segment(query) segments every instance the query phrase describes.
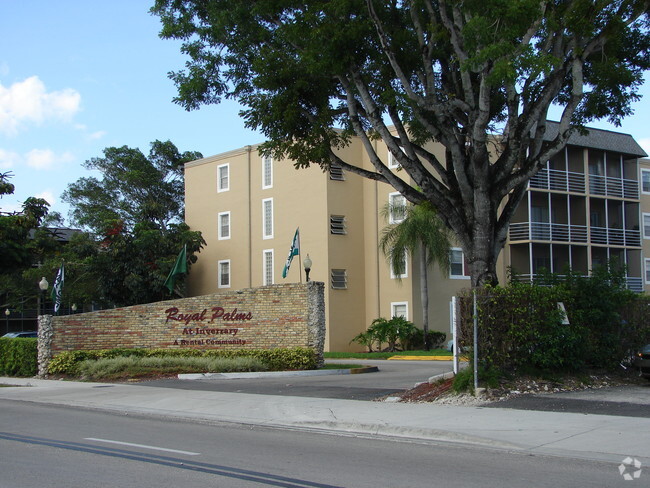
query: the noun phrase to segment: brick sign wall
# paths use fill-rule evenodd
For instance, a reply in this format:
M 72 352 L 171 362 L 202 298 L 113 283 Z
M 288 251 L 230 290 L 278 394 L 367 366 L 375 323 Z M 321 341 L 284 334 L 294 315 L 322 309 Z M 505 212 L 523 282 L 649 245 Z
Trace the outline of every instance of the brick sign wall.
M 270 286 L 147 304 L 66 316 L 40 316 L 39 321 L 39 370 L 44 370 L 49 359 L 61 351 L 122 348 L 262 349 L 298 347 L 310 347 L 315 349 L 320 360 L 322 356 L 325 333 L 324 283 L 310 282 Z

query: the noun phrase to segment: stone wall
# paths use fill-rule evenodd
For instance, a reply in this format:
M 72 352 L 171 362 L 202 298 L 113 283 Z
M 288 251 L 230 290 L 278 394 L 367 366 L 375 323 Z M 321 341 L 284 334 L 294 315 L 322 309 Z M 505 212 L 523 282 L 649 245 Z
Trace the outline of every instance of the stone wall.
M 214 294 L 65 316 L 39 316 L 39 374 L 44 375 L 50 358 L 61 351 L 126 348 L 259 349 L 305 347 L 314 348 L 321 364 L 325 337 L 324 283 L 313 282 L 297 283 L 240 290 L 221 294 Z

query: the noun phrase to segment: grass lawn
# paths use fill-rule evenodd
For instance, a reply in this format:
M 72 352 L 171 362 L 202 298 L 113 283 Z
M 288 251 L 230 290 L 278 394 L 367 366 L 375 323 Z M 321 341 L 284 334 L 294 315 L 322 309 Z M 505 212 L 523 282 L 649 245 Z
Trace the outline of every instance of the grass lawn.
M 452 357 L 452 353 L 444 349 L 433 349 L 429 351 L 409 351 L 387 352 L 374 352 L 370 353 L 366 352 L 357 352 L 353 353 L 347 352 L 324 352 L 324 358 L 329 359 L 345 359 L 349 358 L 362 359 L 387 359 L 396 356 L 447 356 Z

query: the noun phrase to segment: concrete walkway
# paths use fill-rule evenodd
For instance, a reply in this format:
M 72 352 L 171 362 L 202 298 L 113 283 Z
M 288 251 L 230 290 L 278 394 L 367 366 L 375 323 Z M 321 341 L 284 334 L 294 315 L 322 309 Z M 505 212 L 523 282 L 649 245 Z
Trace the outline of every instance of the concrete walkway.
M 448 442 L 530 453 L 602 460 L 618 464 L 628 456 L 637 458 L 646 466 L 650 465 L 650 419 L 628 417 L 427 404 L 410 404 L 317 398 L 164 388 L 131 384 L 111 384 L 16 378 L 0 378 L 0 384 L 17 386 L 0 388 L 0 399 L 93 409 L 127 414 L 152 415 L 219 423 L 223 422 L 366 436 L 381 436 L 416 439 L 423 441 Z

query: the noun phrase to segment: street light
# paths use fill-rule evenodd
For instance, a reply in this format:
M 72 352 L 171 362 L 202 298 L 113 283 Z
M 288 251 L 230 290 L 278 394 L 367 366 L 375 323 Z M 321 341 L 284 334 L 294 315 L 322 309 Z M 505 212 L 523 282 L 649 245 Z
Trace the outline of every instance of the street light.
M 8 327 L 8 320 L 11 313 L 9 309 L 7 308 L 4 313 L 6 318 L 6 332 L 9 332 Z
M 312 265 L 312 261 L 310 258 L 308 253 L 307 256 L 303 261 L 303 263 L 306 275 L 306 281 L 309 282 L 310 280 L 309 276 Z
M 76 314 L 77 308 L 77 307 L 76 303 L 73 303 L 71 307 L 71 309 L 74 315 L 75 312 Z
M 38 284 L 38 285 L 41 292 L 43 305 L 42 303 L 42 311 L 44 314 L 45 310 L 45 293 L 47 290 L 49 286 L 49 284 L 45 277 L 42 277 L 41 281 Z M 39 303 L 39 313 L 41 312 L 40 308 L 41 308 Z

